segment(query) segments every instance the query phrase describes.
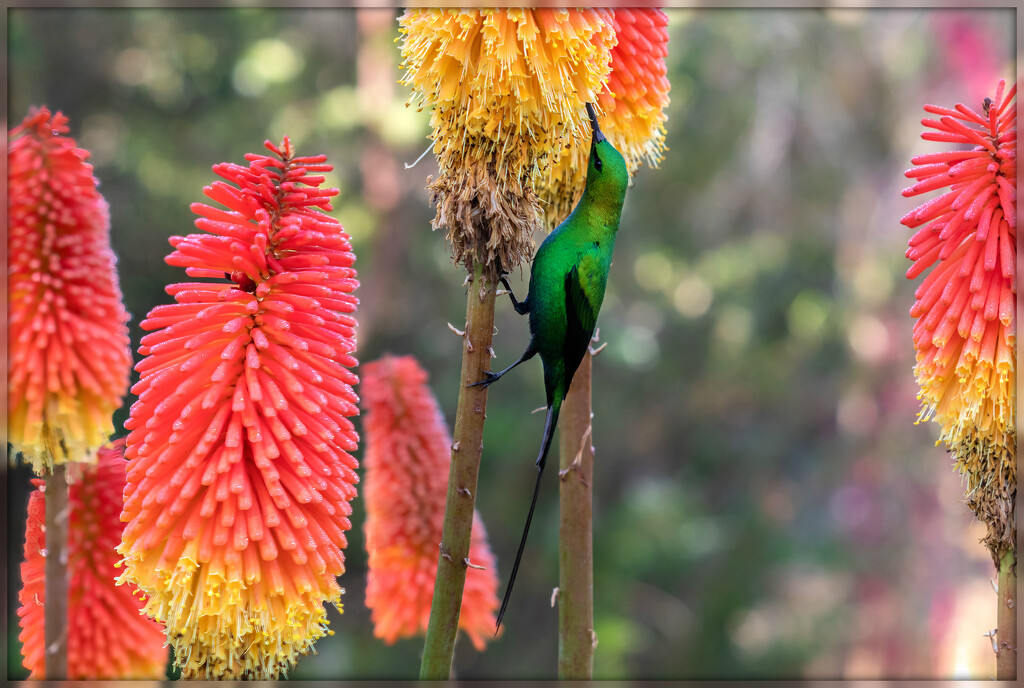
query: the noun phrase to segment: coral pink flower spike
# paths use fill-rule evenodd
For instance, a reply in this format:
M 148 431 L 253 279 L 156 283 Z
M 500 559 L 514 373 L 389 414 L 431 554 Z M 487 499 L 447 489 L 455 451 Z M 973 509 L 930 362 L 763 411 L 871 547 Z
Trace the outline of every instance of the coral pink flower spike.
M 324 602 L 339 603 L 342 591 L 335 578 L 345 570 L 343 553 L 357 478 L 352 452 L 359 441 L 349 417 L 358 413 L 354 374 L 356 275 L 350 238 L 337 221 L 325 214 L 337 189 L 323 189 L 326 156 L 295 157 L 287 137 L 279 148 L 267 142 L 271 155 L 248 155 L 249 167 L 219 163 L 213 170 L 223 178 L 203 190 L 227 210 L 193 203 L 197 227 L 208 233 L 170 238 L 176 250 L 165 259 L 199 281 L 168 286 L 177 303 L 155 307 L 142 324 L 140 380 L 131 390 L 140 396 L 127 421 L 129 470 L 122 519 L 128 521 L 120 551 L 124 556 L 124 580 L 136 582 L 150 597 L 145 611 L 164 623 L 183 677 L 276 679 L 328 631 Z
M 670 85 L 667 76 L 666 58 L 668 54 L 668 16 L 661 9 L 645 8 L 615 8 L 613 16 L 613 25 L 618 44 L 611 50 L 612 64 L 607 89 L 600 93 L 597 101 L 607 117 L 601 122 L 605 133 L 626 158 L 633 173 L 643 157 L 653 166 L 660 161 L 664 147 L 666 115 L 664 111 L 668 105 Z
M 436 399 L 427 385 L 427 375 L 413 357 L 386 357 L 363 366 L 362 394 L 365 411 L 365 467 L 366 545 L 369 555 L 366 602 L 371 611 L 375 636 L 389 643 L 426 632 L 433 595 L 444 514 L 452 441 Z M 496 560 L 489 547 L 483 522 L 474 514 L 469 557 L 473 567 L 468 568 L 459 623 L 477 650 L 483 649 L 495 626 L 495 614 L 498 608 Z
M 961 441 L 976 428 L 1003 444 L 1002 435 L 1015 431 L 1013 370 L 1015 357 L 1016 120 L 1015 85 L 1004 95 L 1005 84 L 1001 83 L 994 101 L 987 101 L 981 113 L 959 103 L 954 109 L 926 105 L 925 110 L 940 117 L 921 121 L 935 131 L 922 134 L 925 140 L 965 144 L 972 148 L 917 156 L 906 175 L 918 181 L 902 193 L 907 197 L 948 187 L 948 191 L 924 203 L 901 220 L 904 225 L 919 229 L 910 240 L 907 257 L 914 261 L 906 276 L 913 279 L 930 267 L 936 265 L 916 291 L 914 340 L 918 352 L 916 373 L 922 388 L 923 418 L 933 417 L 943 425 L 943 439 Z
M 914 166 L 905 175 L 918 181 L 902 193 L 906 196 L 947 189 L 902 218 L 903 225 L 918 229 L 909 242 L 907 257 L 914 261 L 906 276 L 914 278 L 931 268 L 916 291 L 911 314 L 915 319 L 916 377 L 920 387 L 921 420 L 934 420 L 941 426 L 940 439 L 951 452 L 956 466 L 967 478 L 967 503 L 989 530 L 984 541 L 994 554 L 1006 548 L 1015 548 L 1016 442 L 1016 348 L 1015 325 L 1016 297 L 1016 87 L 1000 82 L 993 100 L 986 97 L 978 111 L 960 103 L 953 109 L 928 105 L 924 110 L 939 117 L 921 121 L 930 130 L 921 135 L 926 140 L 958 144 L 958 149 L 913 157 Z
M 645 160 L 650 166 L 657 166 L 664 155 L 670 84 L 667 77 L 668 33 L 668 17 L 661 9 L 645 8 L 615 8 L 612 13 L 612 26 L 614 30 L 614 46 L 610 52 L 610 70 L 605 87 L 597 94 L 596 101 L 601 112 L 600 125 L 603 133 L 624 158 L 631 177 Z M 568 146 L 559 153 L 539 187 L 547 225 L 551 229 L 562 222 L 576 205 L 583 191 L 590 150 L 591 136 L 588 127 L 582 134 L 568 141 Z
M 112 417 L 127 390 L 132 360 L 127 327 L 128 315 L 123 305 L 115 268 L 116 259 L 110 247 L 108 206 L 96 187 L 87 152 L 75 146 L 64 115 L 41 108 L 30 113 L 19 126 L 9 132 L 8 159 L 8 298 L 9 319 L 8 440 L 41 474 L 67 462 L 94 462 L 96 449 L 106 443 L 113 431 Z

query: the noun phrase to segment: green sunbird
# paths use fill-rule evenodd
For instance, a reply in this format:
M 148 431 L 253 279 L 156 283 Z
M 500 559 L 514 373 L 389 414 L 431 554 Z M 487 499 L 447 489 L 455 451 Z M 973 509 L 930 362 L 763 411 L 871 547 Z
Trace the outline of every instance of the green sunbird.
M 471 385 L 490 385 L 519 364 L 539 353 L 543 364 L 547 410 L 540 451 L 536 463 L 538 475 L 522 537 L 497 620 L 498 628 L 505 612 L 520 563 L 539 492 L 541 478 L 562 402 L 567 394 L 574 374 L 583 358 L 594 334 L 598 314 L 604 297 L 613 250 L 629 178 L 625 160 L 600 131 L 593 105 L 586 103 L 592 129 L 592 139 L 585 187 L 582 197 L 570 215 L 541 244 L 533 261 L 527 299 L 518 302 L 504 277 L 500 278 L 518 314 L 529 314 L 531 339 L 527 349 L 515 363 L 498 373 L 484 371 L 485 379 Z

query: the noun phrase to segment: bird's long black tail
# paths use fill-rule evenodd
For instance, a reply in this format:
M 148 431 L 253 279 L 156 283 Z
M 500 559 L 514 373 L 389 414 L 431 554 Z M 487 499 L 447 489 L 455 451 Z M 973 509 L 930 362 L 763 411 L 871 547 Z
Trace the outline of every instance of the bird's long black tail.
M 530 507 L 517 553 L 497 619 L 495 636 L 500 628 L 501 621 L 506 610 L 523 553 L 533 515 L 536 505 L 547 455 L 557 422 L 561 404 L 560 395 L 555 395 L 556 400 L 548 406 L 540 451 L 536 464 L 538 473 Z

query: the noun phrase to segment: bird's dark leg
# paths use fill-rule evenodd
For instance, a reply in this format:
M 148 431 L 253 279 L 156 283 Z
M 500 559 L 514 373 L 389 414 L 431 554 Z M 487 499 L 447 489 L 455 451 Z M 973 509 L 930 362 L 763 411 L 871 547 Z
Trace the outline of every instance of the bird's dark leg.
M 512 369 L 521 363 L 533 357 L 537 352 L 532 342 L 528 348 L 518 360 L 508 367 L 500 372 L 494 373 L 490 371 L 482 371 L 486 377 L 482 380 L 474 383 L 470 383 L 467 387 L 483 385 L 485 388 L 496 381 Z
M 521 315 L 529 313 L 529 308 L 528 299 L 523 301 L 517 301 L 506 278 L 502 275 L 500 281 L 507 291 L 513 304 L 513 306 L 516 312 Z
M 560 407 L 560 403 L 550 405 L 547 412 L 541 447 L 536 463 L 538 473 L 531 503 L 518 550 L 497 618 L 495 636 L 500 628 L 501 621 L 506 610 L 523 553 L 528 534 L 538 497 L 544 467 L 546 462 L 546 458 L 552 439 L 554 430 L 557 423 Z

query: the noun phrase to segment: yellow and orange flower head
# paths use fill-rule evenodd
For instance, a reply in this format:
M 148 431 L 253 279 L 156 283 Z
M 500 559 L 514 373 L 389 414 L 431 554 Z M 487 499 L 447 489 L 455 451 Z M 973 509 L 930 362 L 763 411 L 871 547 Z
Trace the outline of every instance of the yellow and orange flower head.
M 667 76 L 666 58 L 668 53 L 668 17 L 662 10 L 650 8 L 616 8 L 613 12 L 613 25 L 617 42 L 611 52 L 611 69 L 606 87 L 598 94 L 597 105 L 603 114 L 600 121 L 603 133 L 625 158 L 630 175 L 634 175 L 643 161 L 655 167 L 661 162 L 665 148 L 665 126 L 670 86 Z M 547 226 L 553 228 L 566 218 L 582 194 L 590 148 L 590 131 L 584 130 L 582 135 L 571 142 L 570 148 L 557 157 L 539 191 L 544 206 Z
M 8 299 L 9 321 L 8 441 L 42 474 L 58 464 L 75 461 L 94 462 L 96 450 L 106 442 L 113 431 L 112 414 L 120 405 L 129 383 L 131 356 L 127 326 L 128 316 L 122 302 L 109 235 L 108 204 L 98 192 L 86 151 L 78 148 L 68 133 L 67 117 L 43 108 L 31 112 L 8 136 Z
M 922 124 L 936 131 L 923 133 L 924 140 L 962 144 L 970 148 L 916 156 L 906 175 L 918 181 L 903 192 L 905 197 L 949 187 L 947 191 L 902 217 L 902 224 L 917 229 L 906 256 L 915 262 L 906 275 L 912 279 L 934 266 L 917 290 L 911 314 L 915 319 L 914 336 L 917 360 L 915 371 L 920 388 L 921 420 L 934 420 L 941 425 L 940 439 L 952 452 L 957 467 L 968 477 L 967 502 L 989 529 L 985 542 L 997 557 L 1015 542 L 1014 504 L 1016 477 L 1015 309 L 1016 305 L 1016 87 L 1000 82 L 994 100 L 986 99 L 978 111 L 960 103 L 954 109 L 926 106 L 938 119 L 923 119 Z
M 389 644 L 398 639 L 425 633 L 432 602 L 444 513 L 452 441 L 435 398 L 427 385 L 427 374 L 412 357 L 385 357 L 364 366 L 361 391 L 365 413 L 365 480 L 363 490 L 366 507 L 365 531 L 369 573 L 365 600 L 371 611 L 375 636 Z M 477 650 L 482 650 L 494 630 L 498 606 L 496 561 L 489 547 L 483 522 L 474 514 L 469 555 L 472 566 L 468 568 L 459 623 Z
M 70 485 L 68 495 L 69 516 L 67 545 L 69 588 L 67 655 L 68 666 L 67 677 L 73 680 L 160 680 L 166 677 L 167 654 L 163 627 L 140 613 L 141 604 L 136 587 L 116 585 L 118 556 L 116 552 L 123 526 L 119 519 L 125 482 L 124 440 L 99 449 L 97 464 L 84 469 L 79 480 Z M 23 662 L 33 680 L 45 680 L 44 641 L 45 571 L 45 506 L 44 481 L 36 478 L 29 500 L 19 611 Z
M 213 170 L 223 178 L 203 190 L 226 210 L 193 203 L 197 227 L 207 233 L 170 238 L 175 250 L 166 259 L 200 281 L 168 286 L 177 303 L 153 308 L 141 327 L 152 332 L 141 340 L 140 380 L 131 390 L 139 396 L 126 423 L 128 470 L 123 520 L 128 521 L 120 548 L 125 568 L 122 580 L 135 583 L 150 597 L 145 611 L 164 623 L 183 677 L 275 679 L 327 632 L 325 601 L 339 605 L 342 591 L 335 578 L 345 570 L 343 553 L 357 478 L 352 452 L 359 441 L 349 418 L 358 413 L 354 374 L 356 275 L 349 237 L 337 221 L 325 214 L 337 189 L 321 189 L 326 157 L 295 157 L 287 137 L 280 148 L 267 142 L 271 155 L 248 155 L 249 167 L 220 163 Z
M 413 100 L 432 109 L 433 148 L 441 173 L 429 186 L 437 212 L 432 226 L 447 228 L 455 260 L 470 269 L 473 261 L 480 261 L 491 271 L 510 270 L 532 256 L 532 233 L 542 225 L 536 187 L 567 142 L 589 132 L 584 104 L 595 101 L 607 78 L 615 39 L 609 10 L 513 9 L 408 9 L 401 18 L 404 83 L 413 89 Z

